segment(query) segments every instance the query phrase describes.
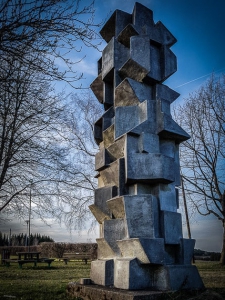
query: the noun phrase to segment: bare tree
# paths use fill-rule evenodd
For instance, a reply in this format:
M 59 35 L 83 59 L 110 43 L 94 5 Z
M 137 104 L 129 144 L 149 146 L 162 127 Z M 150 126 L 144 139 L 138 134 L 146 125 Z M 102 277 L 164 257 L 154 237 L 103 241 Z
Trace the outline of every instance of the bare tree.
M 82 54 L 82 46 L 97 47 L 95 28 L 100 25 L 94 23 L 94 2 L 84 2 L 80 0 L 1 0 L 0 5 L 0 154 L 0 210 L 21 218 L 26 218 L 29 210 L 29 199 L 32 198 L 32 213 L 36 213 L 43 219 L 50 217 L 65 221 L 69 226 L 78 225 L 88 217 L 88 202 L 93 193 L 95 183 L 93 179 L 94 165 L 93 159 L 95 150 L 92 144 L 91 128 L 90 124 L 93 115 L 98 115 L 99 107 L 92 105 L 92 100 L 88 93 L 77 96 L 73 95 L 73 100 L 63 92 L 55 92 L 54 85 L 56 81 L 64 81 L 76 88 L 80 86 L 79 80 L 83 75 L 75 69 L 79 61 L 73 58 L 76 53 Z
M 76 225 L 87 218 L 88 205 L 95 186 L 93 177 L 94 171 L 94 159 L 95 149 L 91 131 L 91 124 L 93 120 L 100 112 L 100 106 L 93 106 L 93 100 L 88 93 L 79 96 L 73 95 L 73 99 L 65 96 L 63 92 L 57 95 L 51 85 L 47 83 L 46 78 L 41 74 L 30 72 L 29 67 L 21 66 L 20 62 L 14 61 L 14 73 L 9 68 L 8 81 L 2 82 L 0 99 L 0 206 L 3 211 L 17 216 L 26 219 L 29 209 L 30 192 L 32 196 L 32 213 L 38 214 L 43 220 L 48 217 L 53 217 L 59 220 L 64 220 L 69 226 Z
M 225 85 L 225 75 L 218 79 L 212 76 L 210 80 L 201 88 L 195 93 L 190 95 L 188 99 L 176 109 L 175 118 L 186 131 L 190 134 L 191 138 L 181 145 L 181 169 L 186 189 L 186 193 L 197 211 L 204 216 L 213 215 L 222 222 L 223 230 L 223 237 L 221 257 L 220 263 L 225 264 L 225 175 Z
M 43 73 L 48 80 L 65 80 L 74 86 L 77 81 L 82 77 L 81 73 L 75 70 L 74 56 L 76 52 L 81 52 L 83 45 L 91 47 L 97 47 L 95 28 L 100 25 L 94 23 L 94 2 L 85 1 L 86 5 L 80 0 L 73 1 L 69 0 L 2 0 L 0 3 L 0 49 L 1 81 L 7 81 L 9 75 L 8 68 L 11 67 L 11 62 L 15 60 L 25 67 L 29 67 L 30 72 L 34 72 Z

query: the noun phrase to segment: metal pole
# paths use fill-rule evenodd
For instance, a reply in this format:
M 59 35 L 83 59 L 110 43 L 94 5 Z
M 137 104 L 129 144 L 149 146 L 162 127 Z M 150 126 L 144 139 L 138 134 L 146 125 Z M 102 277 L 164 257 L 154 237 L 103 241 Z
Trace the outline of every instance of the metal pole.
M 30 232 L 31 218 L 31 193 L 32 179 L 30 182 L 30 196 L 29 211 L 29 230 L 28 234 L 29 238 L 28 243 L 28 252 L 30 252 Z
M 183 177 L 181 174 L 181 183 L 183 198 L 184 202 L 184 206 L 186 219 L 187 226 L 188 236 L 190 240 L 191 238 L 191 233 L 189 219 L 187 205 L 185 191 L 184 186 Z

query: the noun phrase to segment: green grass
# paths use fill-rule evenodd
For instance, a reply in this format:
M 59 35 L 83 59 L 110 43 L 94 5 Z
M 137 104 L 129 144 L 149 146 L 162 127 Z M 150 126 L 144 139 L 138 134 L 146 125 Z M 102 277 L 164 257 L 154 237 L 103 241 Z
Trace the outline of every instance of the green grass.
M 35 267 L 31 264 L 24 264 L 22 269 L 19 268 L 17 263 L 13 263 L 8 267 L 1 265 L 0 268 L 0 299 L 19 299 L 28 300 L 65 299 L 69 299 L 66 294 L 66 290 L 67 284 L 71 281 L 77 281 L 83 277 L 89 277 L 90 269 L 90 261 L 87 265 L 80 261 L 72 261 L 65 265 L 63 261 L 54 261 L 49 269 L 46 264 L 40 264 Z
M 21 270 L 18 266 L 18 264 L 14 263 L 9 267 L 0 264 L 0 299 L 3 300 L 11 299 L 36 300 L 61 300 L 71 299 L 66 294 L 66 288 L 68 283 L 72 281 L 77 281 L 81 278 L 89 278 L 90 268 L 90 261 L 87 265 L 80 261 L 70 261 L 66 266 L 63 261 L 54 261 L 50 269 L 47 266 L 47 264 L 40 264 L 36 267 L 33 267 L 33 264 L 25 264 Z M 217 262 L 197 262 L 196 264 L 202 277 L 204 283 L 206 287 L 211 292 L 217 292 L 225 298 L 225 266 L 221 267 Z M 174 298 L 170 294 L 170 299 L 178 299 L 179 294 L 178 292 L 174 294 Z M 203 299 L 211 299 L 206 297 Z M 185 297 L 184 299 L 189 299 Z

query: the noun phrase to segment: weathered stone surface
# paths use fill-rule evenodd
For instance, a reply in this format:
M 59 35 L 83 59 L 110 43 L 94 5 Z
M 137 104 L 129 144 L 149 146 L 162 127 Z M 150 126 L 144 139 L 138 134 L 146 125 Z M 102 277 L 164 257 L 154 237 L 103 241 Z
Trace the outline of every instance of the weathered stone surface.
M 95 216 L 96 220 L 101 224 L 102 224 L 104 220 L 108 220 L 112 218 L 109 217 L 111 216 L 101 210 L 99 207 L 93 204 L 94 205 L 90 205 L 89 208 L 94 216 Z
M 176 212 L 178 208 L 177 201 L 177 195 L 174 183 L 170 183 L 172 184 L 159 184 L 152 187 L 152 192 L 157 198 L 158 196 L 159 202 L 160 210 L 165 211 L 169 211 Z
M 171 89 L 167 86 L 162 84 L 156 84 L 155 87 L 155 99 L 164 99 L 170 102 L 171 103 L 175 101 L 179 96 L 180 94 L 175 91 Z
M 115 128 L 114 124 L 113 124 L 105 130 L 103 131 L 102 136 L 103 134 L 103 139 L 104 147 L 107 148 L 113 144 L 114 142 L 114 130 L 115 132 L 114 128 Z
M 114 286 L 117 288 L 131 290 L 144 289 L 152 287 L 152 281 L 151 270 L 148 268 L 140 267 L 140 265 L 137 259 L 135 258 L 118 258 L 115 260 L 114 267 Z
M 124 45 L 125 47 L 130 48 L 130 38 L 133 36 L 138 35 L 138 33 L 132 24 L 128 24 L 120 33 L 118 36 L 118 41 Z
M 143 34 L 146 35 L 152 29 L 154 25 L 153 16 L 153 11 L 149 9 L 143 5 L 137 2 L 136 2 L 134 6 L 134 8 L 132 14 L 133 19 L 133 23 L 135 27 L 138 30 L 139 34 Z
M 160 217 L 161 223 L 161 231 L 163 236 L 165 240 L 165 244 L 180 244 L 180 240 L 182 237 L 182 229 L 181 214 L 176 212 L 166 211 L 161 211 L 161 219 Z
M 143 122 L 147 119 L 147 115 L 146 108 L 147 103 L 143 102 L 135 106 L 116 107 L 115 112 L 115 139 L 121 136 L 129 131 Z
M 109 300 L 161 300 L 163 295 L 167 295 L 168 294 L 164 292 L 144 290 L 142 291 L 130 291 L 119 289 L 112 287 L 107 287 L 96 285 L 82 285 L 74 282 L 70 282 L 68 285 L 67 290 L 68 294 L 74 297 L 82 298 L 84 300 L 96 300 L 100 299 Z
M 107 242 L 114 252 L 116 256 L 120 256 L 120 251 L 118 246 L 116 242 L 118 240 L 124 239 L 127 235 L 127 231 L 125 225 L 125 223 L 123 219 L 112 219 L 110 220 L 105 220 L 103 223 L 103 234 L 104 238 Z
M 140 182 L 157 183 L 155 182 L 162 183 L 166 183 L 173 182 L 175 178 L 174 170 L 173 165 L 174 167 L 174 159 L 163 155 L 159 153 L 134 153 L 127 155 L 126 174 L 126 178 L 127 182 Z M 142 168 L 139 167 L 142 166 Z
M 112 259 L 114 258 L 116 254 L 115 253 L 107 241 L 103 238 L 100 238 L 96 239 L 98 246 L 98 253 L 97 258 L 100 259 Z M 100 234 L 103 236 L 104 236 L 104 233 Z
M 123 198 L 125 214 L 125 224 L 127 232 L 127 238 L 159 238 L 159 229 L 158 218 L 159 220 L 158 211 L 158 202 L 155 196 L 149 195 L 135 195 L 131 196 L 124 196 Z
M 107 201 L 107 205 L 115 218 L 125 218 L 125 213 L 123 197 L 117 197 Z
M 125 135 L 115 141 L 114 143 L 110 145 L 107 149 L 109 153 L 112 160 L 113 161 L 124 157 L 125 144 L 125 140 L 126 136 Z
M 96 155 L 95 158 L 96 158 L 95 161 L 95 170 L 98 171 L 105 168 L 106 167 L 108 167 L 111 161 L 110 158 L 110 156 L 107 150 L 105 149 L 100 150 Z
M 90 277 L 93 283 L 101 285 L 108 286 L 113 285 L 114 277 L 114 263 L 113 259 L 103 259 L 99 260 L 93 261 L 91 263 L 91 268 Z
M 114 12 L 101 31 L 102 36 L 108 43 L 102 53 L 102 57 L 98 62 L 98 76 L 93 82 L 91 87 L 99 102 L 103 104 L 105 111 L 101 118 L 94 124 L 94 135 L 96 142 L 99 146 L 99 151 L 96 155 L 96 167 L 98 182 L 98 188 L 95 193 L 95 202 L 89 207 L 99 223 L 100 231 L 100 237 L 98 241 L 98 261 L 92 263 L 91 278 L 93 282 L 103 285 L 111 285 L 125 290 L 140 289 L 170 290 L 181 289 L 202 289 L 203 285 L 196 268 L 192 267 L 191 263 L 194 247 L 194 240 L 183 239 L 181 216 L 177 211 L 179 207 L 178 191 L 177 187 L 180 183 L 179 144 L 190 137 L 173 119 L 170 110 L 171 103 L 177 99 L 179 94 L 162 83 L 177 70 L 177 58 L 169 48 L 176 42 L 175 38 L 161 22 L 154 23 L 152 11 L 141 4 L 136 2 L 132 15 L 118 10 Z M 87 295 L 88 299 L 92 299 L 91 293 Z
M 136 258 L 143 264 L 150 264 L 148 263 L 157 264 L 163 264 L 165 255 L 164 250 L 164 239 L 157 238 L 153 239 L 139 238 L 131 238 L 133 239 L 129 239 L 118 241 L 117 242 L 117 243 L 120 249 L 122 257 L 127 258 Z
M 100 103 L 103 103 L 103 85 L 102 76 L 100 73 L 99 75 L 92 83 L 90 87 L 91 87 L 91 89 Z
M 126 78 L 116 87 L 115 92 L 115 101 L 114 103 L 115 107 L 118 106 L 130 106 L 137 105 L 147 99 L 152 99 L 152 88 L 149 86 L 145 84 L 136 81 L 130 78 Z
M 194 256 L 194 252 L 195 240 L 193 239 L 183 239 L 183 237 L 180 241 L 179 254 L 179 258 L 178 256 L 179 261 L 177 261 L 181 264 L 188 265 L 192 264 L 192 261 Z
M 95 206 L 96 206 L 104 213 L 108 215 L 110 215 L 110 212 L 107 206 L 106 201 L 116 196 L 118 192 L 117 187 L 115 186 L 106 186 L 108 187 L 103 187 L 95 190 Z
M 131 15 L 127 13 L 120 10 L 116 10 L 109 19 L 101 30 L 100 33 L 104 40 L 108 43 L 114 36 L 117 37 L 122 30 L 130 23 L 132 22 L 132 20 Z
M 155 271 L 154 282 L 152 286 L 155 290 L 176 290 L 195 289 L 202 290 L 204 289 L 204 285 L 200 277 L 197 269 L 196 266 L 188 265 L 165 265 L 167 266 L 156 267 Z
M 120 69 L 127 60 L 129 57 L 129 49 L 128 49 L 123 45 L 113 38 L 111 40 L 105 48 L 102 53 L 102 80 L 103 78 L 106 82 L 112 80 L 111 75 L 112 77 L 111 72 L 114 68 L 119 69 Z

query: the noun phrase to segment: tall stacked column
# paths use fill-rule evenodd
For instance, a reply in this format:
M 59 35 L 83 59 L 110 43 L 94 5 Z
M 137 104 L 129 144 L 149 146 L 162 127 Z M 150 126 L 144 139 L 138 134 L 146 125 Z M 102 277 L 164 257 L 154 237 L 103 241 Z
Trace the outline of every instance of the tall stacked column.
M 91 85 L 92 90 L 100 102 L 104 105 L 105 111 L 101 118 L 94 125 L 94 135 L 96 142 L 99 146 L 99 151 L 96 155 L 95 165 L 98 181 L 98 188 L 95 192 L 94 204 L 89 207 L 100 225 L 100 237 L 97 241 L 98 245 L 98 259 L 92 262 L 91 269 L 91 281 L 96 284 L 130 290 L 150 288 L 158 290 L 193 289 L 201 289 L 203 284 L 196 267 L 191 264 L 195 241 L 191 239 L 184 239 L 182 235 L 182 225 L 181 216 L 177 211 L 179 204 L 176 186 L 180 186 L 179 144 L 189 138 L 188 134 L 171 118 L 170 105 L 180 95 L 162 83 L 177 70 L 177 58 L 169 48 L 177 41 L 174 37 L 161 22 L 154 23 L 152 11 L 136 2 L 132 14 L 117 10 L 112 15 L 100 32 L 107 44 L 98 63 L 98 76 Z

